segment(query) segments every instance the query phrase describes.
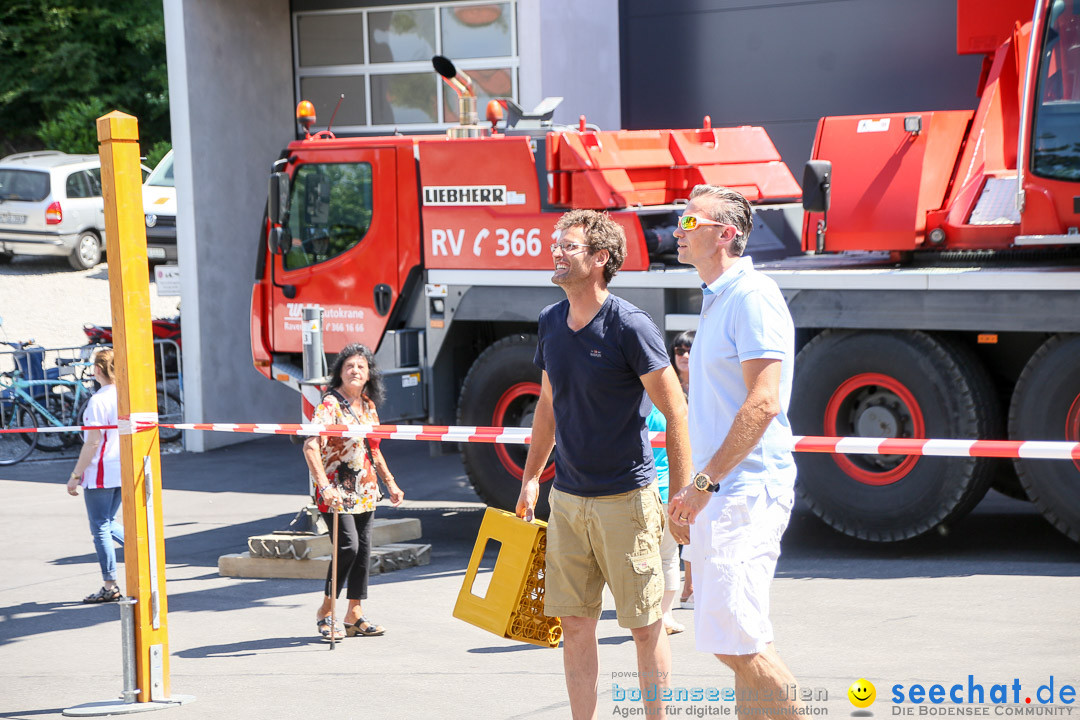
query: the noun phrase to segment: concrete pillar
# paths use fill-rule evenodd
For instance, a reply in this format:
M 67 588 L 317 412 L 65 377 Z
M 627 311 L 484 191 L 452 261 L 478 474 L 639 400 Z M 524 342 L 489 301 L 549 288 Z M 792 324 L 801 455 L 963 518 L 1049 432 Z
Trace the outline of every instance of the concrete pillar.
M 177 223 L 183 327 L 183 360 L 186 421 L 192 422 L 237 421 L 296 422 L 300 403 L 296 393 L 257 374 L 252 365 L 249 335 L 250 296 L 254 275 L 258 235 L 266 201 L 268 172 L 283 147 L 294 137 L 291 20 L 288 0 L 164 0 L 172 130 L 178 209 Z M 200 451 L 251 439 L 250 435 L 188 432 L 187 448 Z

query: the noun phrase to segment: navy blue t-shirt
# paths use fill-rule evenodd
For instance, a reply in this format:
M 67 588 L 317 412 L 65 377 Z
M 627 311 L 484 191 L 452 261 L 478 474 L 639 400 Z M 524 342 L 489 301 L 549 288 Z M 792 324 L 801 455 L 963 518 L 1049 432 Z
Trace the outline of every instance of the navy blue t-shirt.
M 546 307 L 539 316 L 539 343 L 534 363 L 547 372 L 552 386 L 556 432 L 554 488 L 574 495 L 592 497 L 624 493 L 649 484 L 655 477 L 654 464 L 645 421 L 651 406 L 639 377 L 670 365 L 662 335 L 647 313 L 611 294 L 588 325 L 575 333 L 567 326 L 568 300 Z

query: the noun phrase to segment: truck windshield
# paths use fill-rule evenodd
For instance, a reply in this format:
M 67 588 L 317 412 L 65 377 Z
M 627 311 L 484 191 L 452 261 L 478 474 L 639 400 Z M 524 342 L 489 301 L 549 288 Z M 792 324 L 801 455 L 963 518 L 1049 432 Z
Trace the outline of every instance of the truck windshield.
M 287 225 L 291 238 L 291 249 L 285 254 L 284 263 L 287 270 L 296 269 L 320 263 L 342 254 L 355 246 L 363 239 L 371 225 L 372 211 L 372 168 L 370 163 L 301 164 L 293 178 Z
M 1054 0 L 1051 5 L 1042 48 L 1035 120 L 1032 142 L 1032 172 L 1040 176 L 1054 179 L 1080 181 L 1080 10 L 1074 1 Z

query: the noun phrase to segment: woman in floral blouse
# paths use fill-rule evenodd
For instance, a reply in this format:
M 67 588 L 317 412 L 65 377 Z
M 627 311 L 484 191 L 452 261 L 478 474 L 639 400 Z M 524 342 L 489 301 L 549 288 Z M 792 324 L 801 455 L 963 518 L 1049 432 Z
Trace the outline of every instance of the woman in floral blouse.
M 386 629 L 367 620 L 363 615 L 362 602 L 367 596 L 373 515 L 379 496 L 376 474 L 385 482 L 393 505 L 398 506 L 404 497 L 380 452 L 378 440 L 369 440 L 370 454 L 363 438 L 333 437 L 311 437 L 304 443 L 304 453 L 315 489 L 319 508 L 329 527 L 333 527 L 332 509 L 336 507 L 339 517 L 337 586 L 331 595 L 331 579 L 328 571 L 323 601 L 317 613 L 317 626 L 323 638 L 383 635 Z M 319 424 L 352 425 L 374 425 L 380 423 L 375 406 L 384 398 L 381 378 L 370 349 L 359 343 L 346 346 L 337 357 L 332 367 L 329 388 L 314 413 L 313 422 Z M 343 626 L 331 628 L 331 607 L 347 583 L 348 606 Z

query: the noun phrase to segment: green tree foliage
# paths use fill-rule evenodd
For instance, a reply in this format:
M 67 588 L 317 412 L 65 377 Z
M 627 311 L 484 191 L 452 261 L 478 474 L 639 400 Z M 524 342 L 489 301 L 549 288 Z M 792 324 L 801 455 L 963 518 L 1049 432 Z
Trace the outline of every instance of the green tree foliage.
M 161 0 L 5 0 L 0 7 L 0 154 L 44 147 L 74 153 L 97 153 L 95 119 L 108 112 L 117 109 L 138 117 L 143 154 L 152 149 L 158 158 L 165 153 L 170 136 L 163 10 Z

